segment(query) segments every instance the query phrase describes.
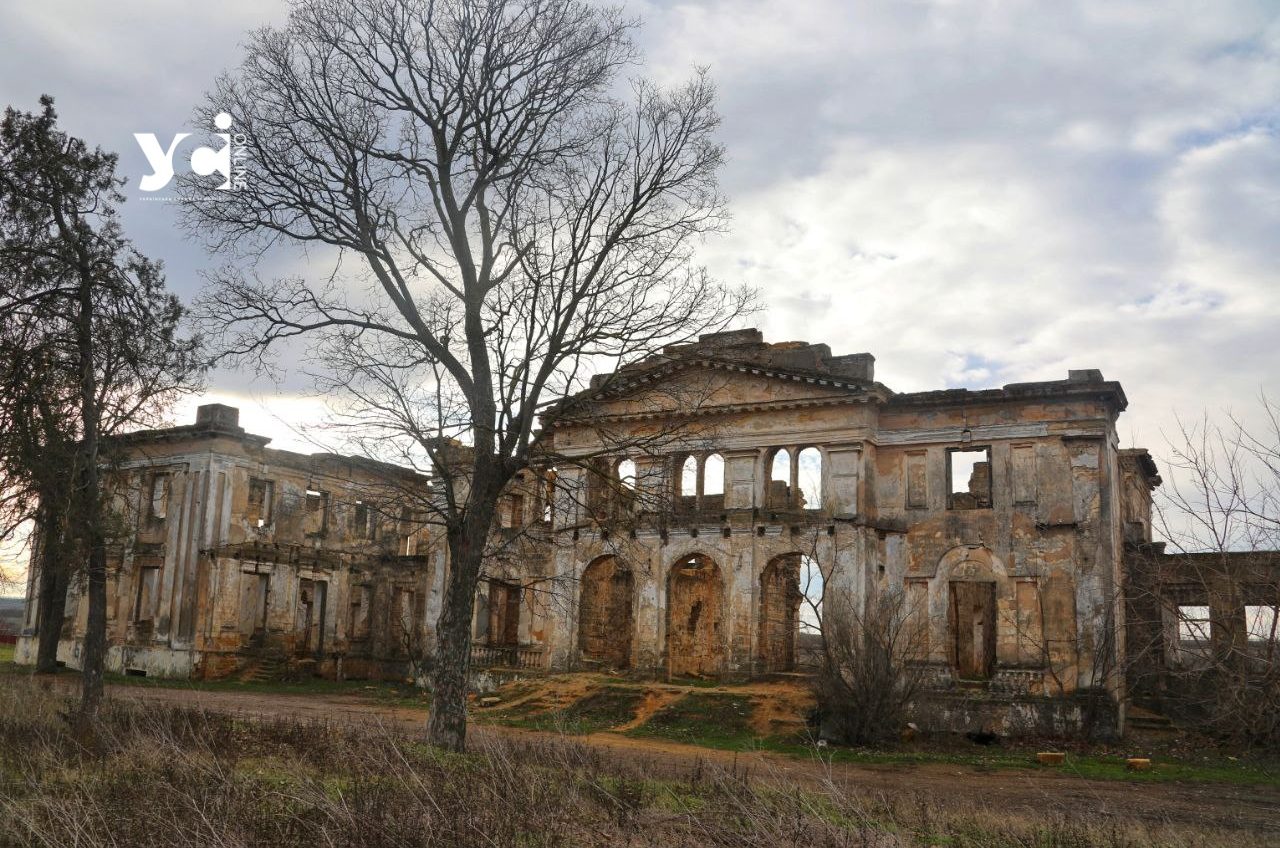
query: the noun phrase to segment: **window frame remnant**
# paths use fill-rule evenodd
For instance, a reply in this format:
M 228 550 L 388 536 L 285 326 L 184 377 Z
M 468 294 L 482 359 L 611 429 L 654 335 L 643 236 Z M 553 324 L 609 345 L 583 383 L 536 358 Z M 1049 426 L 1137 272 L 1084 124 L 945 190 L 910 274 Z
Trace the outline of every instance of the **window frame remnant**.
M 946 448 L 947 509 L 951 510 L 990 509 L 994 507 L 992 461 L 992 446 L 989 444 Z M 985 503 L 981 495 L 975 495 L 970 491 L 956 491 L 956 483 L 954 476 L 956 454 L 978 453 L 985 454 L 987 470 Z M 973 497 L 975 501 L 972 506 L 957 502 L 957 496 Z M 972 486 L 974 474 L 981 461 L 974 461 L 967 485 Z
M 320 512 L 319 527 L 316 529 L 308 530 L 306 535 L 313 536 L 323 535 L 327 532 L 329 515 L 330 494 L 326 491 L 317 489 L 307 488 L 304 492 L 304 515 L 308 522 L 312 522 L 311 515 Z
M 1255 645 L 1280 642 L 1280 607 L 1274 604 L 1247 604 L 1244 608 L 1246 628 L 1246 634 L 1248 643 Z
M 257 528 L 261 528 L 271 525 L 274 517 L 274 481 L 270 479 L 251 477 L 249 481 L 249 487 L 246 518 L 250 525 Z
M 1178 604 L 1175 609 L 1177 640 L 1181 645 L 1206 646 L 1212 641 L 1212 624 L 1211 609 L 1208 604 Z M 1193 610 L 1198 611 L 1203 610 L 1203 614 L 1188 612 Z

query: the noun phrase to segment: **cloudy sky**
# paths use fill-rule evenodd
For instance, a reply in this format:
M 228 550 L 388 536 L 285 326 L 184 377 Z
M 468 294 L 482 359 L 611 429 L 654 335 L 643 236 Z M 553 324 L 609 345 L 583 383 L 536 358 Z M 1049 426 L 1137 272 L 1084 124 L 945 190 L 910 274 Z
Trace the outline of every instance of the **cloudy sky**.
M 877 356 L 877 376 L 894 390 L 997 386 L 1008 382 L 1065 377 L 1068 368 L 1096 367 L 1123 383 L 1131 403 L 1119 429 L 1126 443 L 1160 449 L 1174 414 L 1251 413 L 1260 392 L 1280 393 L 1280 2 L 1122 3 L 803 0 L 634 3 L 650 76 L 675 82 L 695 64 L 708 66 L 720 89 L 729 162 L 722 179 L 733 213 L 732 232 L 705 244 L 704 259 L 718 276 L 758 287 L 768 307 L 757 321 L 770 339 L 826 341 L 838 353 L 869 351 Z M 214 4 L 5 0 L 0 16 L 0 102 L 34 110 L 40 93 L 54 94 L 66 129 L 121 155 L 122 172 L 132 179 L 123 220 L 142 251 L 167 263 L 170 286 L 189 299 L 213 260 L 177 233 L 173 207 L 140 201 L 135 181 L 149 170 L 132 134 L 189 132 L 189 114 L 218 71 L 235 63 L 245 30 L 283 20 L 288 5 L 260 0 L 227 0 Z M 286 422 L 314 417 L 301 381 L 278 386 L 223 371 L 211 379 L 210 394 L 243 407 L 243 423 L 286 447 L 304 445 Z

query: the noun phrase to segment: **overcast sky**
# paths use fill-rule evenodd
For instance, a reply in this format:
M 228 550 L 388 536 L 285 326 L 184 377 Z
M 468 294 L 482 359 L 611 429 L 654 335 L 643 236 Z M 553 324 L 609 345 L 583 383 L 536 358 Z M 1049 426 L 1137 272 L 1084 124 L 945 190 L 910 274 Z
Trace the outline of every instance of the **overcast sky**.
M 1280 394 L 1280 2 L 893 2 L 724 0 L 720 2 L 634 3 L 650 77 L 678 81 L 696 64 L 708 65 L 719 87 L 729 163 L 722 176 L 733 217 L 732 232 L 705 245 L 704 259 L 719 277 L 758 286 L 767 307 L 756 322 L 770 339 L 824 341 L 837 353 L 872 351 L 878 378 L 898 391 L 1064 378 L 1068 368 L 1095 367 L 1123 383 L 1131 403 L 1119 426 L 1124 443 L 1160 449 L 1174 413 L 1251 412 L 1260 391 Z M 180 237 L 171 205 L 141 202 L 136 180 L 149 170 L 132 134 L 153 131 L 163 142 L 189 127 L 189 115 L 217 72 L 236 63 L 246 29 L 283 21 L 288 4 L 251 0 L 199 4 L 1 0 L 0 102 L 34 110 L 41 92 L 55 95 L 64 128 L 121 155 L 121 170 L 131 181 L 123 216 L 127 232 L 145 253 L 166 262 L 171 289 L 190 299 L 214 260 Z M 278 387 L 225 371 L 212 377 L 209 394 L 242 407 L 242 423 L 285 447 L 305 445 L 285 422 L 315 418 L 301 380 Z

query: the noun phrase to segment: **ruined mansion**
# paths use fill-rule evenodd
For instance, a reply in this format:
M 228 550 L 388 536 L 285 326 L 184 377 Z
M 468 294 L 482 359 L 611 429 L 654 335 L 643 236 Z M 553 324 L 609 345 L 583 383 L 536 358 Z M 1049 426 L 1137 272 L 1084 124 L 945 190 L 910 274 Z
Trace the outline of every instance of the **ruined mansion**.
M 1127 586 L 1155 572 L 1161 550 L 1151 537 L 1151 496 L 1160 479 L 1146 450 L 1120 447 L 1116 422 L 1128 404 L 1122 387 L 1096 370 L 1072 370 L 1060 380 L 900 394 L 876 381 L 871 354 L 833 355 L 826 344 L 767 343 L 755 329 L 714 334 L 605 375 L 543 419 L 557 463 L 521 473 L 503 498 L 474 621 L 473 668 L 532 674 L 555 670 L 604 669 L 644 676 L 741 678 L 806 670 L 822 608 L 859 608 L 888 593 L 901 593 L 914 633 L 912 660 L 944 705 L 939 720 L 951 727 L 1068 728 L 1080 720 L 1080 692 L 1106 692 L 1121 723 L 1126 695 Z M 128 531 L 110 553 L 108 669 L 119 673 L 203 678 L 293 673 L 348 677 L 419 677 L 440 609 L 448 557 L 428 514 L 396 493 L 433 497 L 434 476 L 355 457 L 282 451 L 241 428 L 232 407 L 206 405 L 192 424 L 128 435 L 110 493 Z M 88 606 L 73 581 L 62 629 L 59 659 L 77 666 Z M 1142 632 L 1155 662 L 1175 662 L 1186 633 L 1175 617 Z M 33 662 L 37 621 L 33 572 L 18 660 Z

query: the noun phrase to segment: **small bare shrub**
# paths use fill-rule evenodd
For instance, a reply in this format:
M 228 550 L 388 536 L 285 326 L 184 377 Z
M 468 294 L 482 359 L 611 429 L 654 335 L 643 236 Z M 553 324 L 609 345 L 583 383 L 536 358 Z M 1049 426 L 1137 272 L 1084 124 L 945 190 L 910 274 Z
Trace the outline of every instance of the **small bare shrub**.
M 850 599 L 826 597 L 821 623 L 822 654 L 814 684 L 822 735 L 845 744 L 865 745 L 896 739 L 906 722 L 909 706 L 921 687 L 923 673 L 910 661 L 918 656 L 922 631 L 902 592 L 884 592 L 872 598 L 863 609 Z

